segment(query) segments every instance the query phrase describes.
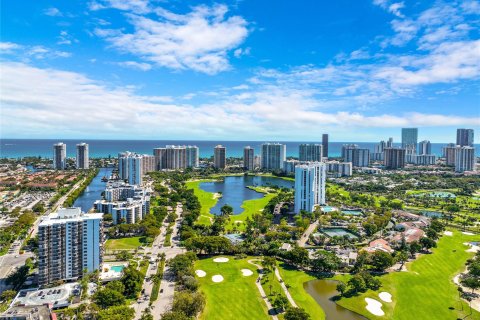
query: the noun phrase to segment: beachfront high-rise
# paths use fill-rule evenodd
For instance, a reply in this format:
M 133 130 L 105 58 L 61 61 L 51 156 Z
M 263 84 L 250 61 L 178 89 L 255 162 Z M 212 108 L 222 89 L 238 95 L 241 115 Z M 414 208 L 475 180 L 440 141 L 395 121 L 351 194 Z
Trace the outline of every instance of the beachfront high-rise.
M 295 213 L 299 213 L 302 209 L 308 212 L 313 212 L 316 206 L 325 204 L 325 191 L 326 171 L 326 167 L 325 163 L 319 162 L 309 162 L 311 163 L 302 164 L 295 166 L 295 199 L 294 206 Z
M 53 169 L 60 170 L 64 170 L 66 167 L 66 144 L 59 142 L 59 143 L 53 145 Z
M 418 128 L 402 128 L 402 148 L 413 150 L 413 153 L 416 153 L 417 148 L 418 136 Z
M 426 140 L 422 141 L 418 144 L 418 154 L 421 155 L 431 155 L 431 145 L 430 141 Z
M 472 129 L 466 129 L 460 128 L 462 129 L 457 129 L 456 144 L 460 146 L 468 146 L 473 147 L 474 145 L 474 130 Z
M 328 158 L 329 146 L 329 135 L 327 134 L 322 134 L 322 157 L 327 158 Z
M 39 285 L 44 286 L 62 280 L 73 280 L 77 279 L 83 275 L 83 271 L 92 272 L 100 269 L 103 255 L 103 213 L 83 214 L 80 208 L 61 208 L 56 212 L 52 213 L 38 225 L 38 253 Z
M 225 147 L 221 145 L 217 145 L 214 149 L 214 167 L 220 169 L 225 169 L 226 167 L 226 147 Z
M 323 152 L 322 149 L 322 145 L 320 144 L 300 144 L 299 147 L 299 161 L 322 161 Z
M 455 158 L 456 146 L 454 143 L 450 143 L 442 148 L 443 154 L 444 159 L 445 157 L 445 164 L 448 166 L 455 166 Z
M 283 170 L 283 163 L 286 159 L 286 145 L 278 143 L 265 143 L 261 145 L 261 160 L 262 166 L 261 164 L 262 169 L 267 170 Z
M 366 167 L 369 165 L 370 157 L 370 150 L 365 148 L 360 148 L 355 144 L 348 144 L 342 146 L 342 157 L 344 162 L 351 162 L 354 167 Z
M 199 148 L 196 146 L 190 146 L 190 145 L 185 147 L 186 149 L 186 167 L 194 168 L 199 167 Z
M 246 146 L 245 148 L 244 146 L 243 161 L 243 166 L 246 170 L 251 171 L 252 171 L 255 169 L 254 158 L 254 148 L 250 146 Z
M 141 185 L 143 181 L 143 172 L 142 163 L 143 165 L 142 155 L 130 152 L 126 151 L 128 152 L 119 153 L 118 160 L 118 167 L 119 175 L 120 179 L 124 180 L 133 185 L 134 184 Z
M 76 145 L 76 168 L 79 169 L 89 169 L 89 145 L 85 143 L 81 143 Z
M 184 169 L 188 167 L 198 167 L 199 163 L 199 148 L 196 146 L 184 146 L 168 145 L 163 148 L 155 148 L 153 151 L 155 159 L 156 165 L 156 169 L 159 170 L 167 169 L 171 170 Z
M 475 148 L 468 146 L 457 146 L 455 149 L 455 172 L 464 173 L 462 172 L 469 171 L 475 171 Z
M 385 169 L 399 169 L 404 167 L 405 165 L 405 158 L 406 150 L 402 148 L 385 148 L 384 151 L 384 163 Z

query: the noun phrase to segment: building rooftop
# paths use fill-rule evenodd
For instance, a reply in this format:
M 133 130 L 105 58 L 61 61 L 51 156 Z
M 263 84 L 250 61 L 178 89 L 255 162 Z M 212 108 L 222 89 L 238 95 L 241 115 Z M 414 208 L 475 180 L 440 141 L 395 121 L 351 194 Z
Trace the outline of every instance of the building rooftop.
M 0 314 L 0 319 L 30 320 L 52 320 L 56 319 L 56 315 L 52 314 L 48 304 L 43 305 L 21 306 L 14 306 L 10 308 L 2 314 Z
M 103 219 L 103 213 L 91 213 L 87 214 L 82 212 L 80 208 L 76 207 L 72 207 L 70 208 L 61 208 L 56 211 L 49 214 L 39 225 L 39 226 L 53 225 L 53 224 L 65 221 L 79 221 L 91 219 Z

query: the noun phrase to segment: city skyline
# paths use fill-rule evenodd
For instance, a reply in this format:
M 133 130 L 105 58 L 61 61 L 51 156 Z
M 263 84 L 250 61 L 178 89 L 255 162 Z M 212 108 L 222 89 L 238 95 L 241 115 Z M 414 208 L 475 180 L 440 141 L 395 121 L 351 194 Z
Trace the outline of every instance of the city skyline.
M 480 46 L 478 30 L 473 26 L 480 12 L 477 1 L 426 1 L 421 3 L 383 0 L 325 3 L 306 1 L 297 6 L 282 1 L 273 6 L 250 1 L 216 3 L 212 2 L 164 3 L 143 0 L 129 1 L 99 0 L 81 3 L 28 2 L 29 10 L 24 10 L 24 3 L 2 2 L 3 15 L 1 53 L 3 78 L 1 82 L 2 97 L 1 138 L 56 138 L 61 131 L 63 139 L 82 137 L 86 139 L 186 139 L 200 136 L 204 139 L 307 141 L 326 132 L 337 141 L 373 142 L 391 136 L 398 137 L 398 127 L 419 127 L 419 139 L 428 139 L 433 142 L 450 142 L 456 128 L 480 129 L 480 111 L 476 86 L 480 71 L 476 53 Z M 26 88 L 35 88 L 35 94 L 25 95 Z

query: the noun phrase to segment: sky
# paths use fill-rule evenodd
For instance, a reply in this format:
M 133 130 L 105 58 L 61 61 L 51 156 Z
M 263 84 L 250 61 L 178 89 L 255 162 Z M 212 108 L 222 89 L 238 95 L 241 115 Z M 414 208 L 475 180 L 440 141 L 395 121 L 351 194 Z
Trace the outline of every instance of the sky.
M 73 1 L 24 1 L 1 1 L 0 45 L 0 138 L 53 138 L 229 140 L 311 141 L 320 140 L 322 133 L 329 133 L 331 141 L 379 141 L 393 136 L 398 142 L 401 127 L 419 127 L 419 140 L 428 139 L 434 142 L 454 142 L 457 128 L 480 129 L 480 34 L 480 1 L 317 0 L 275 1 L 243 0 L 220 2 L 208 1 L 112 0 Z

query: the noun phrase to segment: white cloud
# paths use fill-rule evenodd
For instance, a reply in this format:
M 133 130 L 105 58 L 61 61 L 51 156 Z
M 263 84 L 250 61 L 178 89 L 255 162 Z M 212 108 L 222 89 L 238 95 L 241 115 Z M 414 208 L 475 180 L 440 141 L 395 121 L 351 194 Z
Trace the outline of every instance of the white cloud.
M 93 1 L 88 4 L 89 9 L 93 11 L 101 10 L 103 9 L 112 8 L 125 11 L 129 11 L 134 12 L 138 14 L 142 14 L 147 13 L 151 11 L 148 0 L 101 0 L 97 1 Z
M 399 3 L 394 3 L 390 5 L 388 9 L 389 11 L 390 12 L 396 16 L 399 17 L 403 18 L 405 16 L 401 13 L 400 9 L 404 8 L 405 5 L 404 2 L 397 2 Z
M 63 16 L 62 12 L 58 9 L 54 7 L 52 7 L 47 9 L 46 9 L 42 12 L 46 15 L 51 16 L 56 16 L 60 17 Z
M 15 43 L 9 42 L 0 42 L 0 49 L 1 53 L 10 53 L 17 49 L 21 48 L 21 46 Z
M 126 61 L 122 62 L 119 62 L 118 65 L 125 67 L 139 70 L 146 71 L 150 70 L 152 67 L 150 64 L 146 63 L 142 63 L 134 61 Z
M 234 55 L 236 58 L 240 58 L 243 55 L 249 55 L 251 50 L 251 49 L 252 48 L 248 47 L 244 49 L 243 48 L 239 48 L 235 50 L 234 51 Z
M 229 138 L 242 137 L 260 139 L 268 139 L 274 137 L 278 139 L 291 139 L 304 137 L 306 131 L 313 135 L 322 132 L 326 126 L 337 132 L 359 128 L 414 126 L 479 126 L 480 122 L 478 117 L 462 117 L 450 115 L 408 113 L 396 115 L 384 113 L 373 115 L 339 110 L 335 111 L 327 106 L 329 102 L 316 99 L 312 96 L 312 92 L 276 86 L 266 86 L 256 91 L 251 91 L 247 100 L 234 96 L 217 99 L 215 103 L 206 103 L 198 105 L 175 103 L 171 97 L 138 95 L 129 87 L 111 87 L 80 74 L 52 69 L 42 69 L 19 63 L 5 63 L 2 68 L 1 99 L 3 115 L 0 121 L 5 136 L 24 137 L 54 135 L 59 131 L 71 136 L 96 137 L 150 137 L 155 136 L 183 138 L 188 139 L 197 136 L 204 138 Z M 288 130 L 277 124 L 288 123 Z M 25 95 L 25 88 L 30 88 L 30 94 Z M 18 131 L 19 125 L 23 130 Z
M 208 74 L 214 74 L 229 69 L 230 65 L 226 54 L 240 45 L 248 35 L 247 22 L 240 16 L 225 17 L 229 9 L 223 5 L 215 5 L 211 7 L 203 6 L 194 7 L 191 12 L 184 15 L 175 14 L 169 11 L 157 8 L 156 12 L 160 19 L 153 19 L 134 14 L 125 14 L 135 30 L 133 33 L 125 33 L 121 30 L 95 29 L 96 35 L 103 38 L 115 48 L 123 52 L 133 54 L 156 65 L 176 70 L 182 70 L 189 69 Z

